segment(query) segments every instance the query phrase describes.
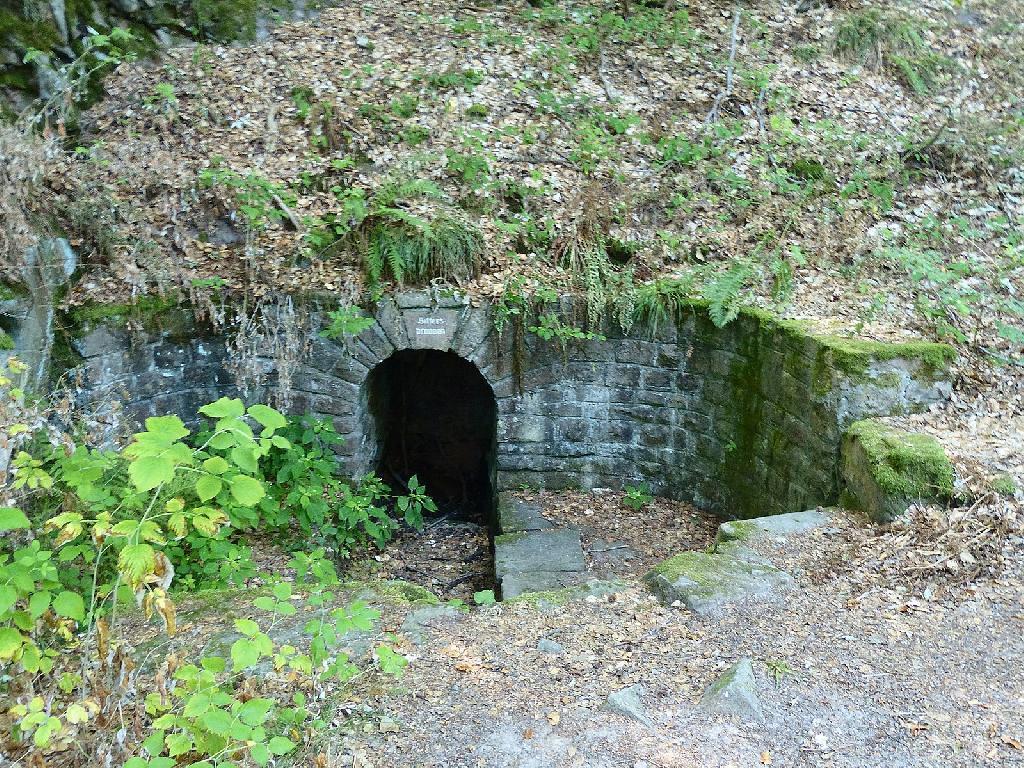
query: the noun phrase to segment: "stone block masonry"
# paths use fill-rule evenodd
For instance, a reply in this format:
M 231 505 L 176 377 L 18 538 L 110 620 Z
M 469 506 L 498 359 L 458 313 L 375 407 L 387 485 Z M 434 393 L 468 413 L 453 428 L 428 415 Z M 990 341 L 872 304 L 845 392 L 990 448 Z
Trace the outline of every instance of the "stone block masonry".
M 641 329 L 606 328 L 606 340 L 571 344 L 564 350 L 527 332 L 517 341 L 511 328 L 496 332 L 490 306 L 474 306 L 462 298 L 407 292 L 383 299 L 376 307 L 374 324 L 357 337 L 333 341 L 315 338 L 312 354 L 291 374 L 290 393 L 293 412 L 311 410 L 334 419 L 347 444 L 339 459 L 345 472 L 355 474 L 374 469 L 380 452 L 366 384 L 369 372 L 399 349 L 447 350 L 475 364 L 492 389 L 497 407 L 496 489 L 616 486 L 645 482 L 657 493 L 686 500 L 726 517 L 750 517 L 794 511 L 836 502 L 839 495 L 839 450 L 845 430 L 856 420 L 919 410 L 948 396 L 951 386 L 946 366 L 953 351 L 941 344 L 890 344 L 816 336 L 801 324 L 747 309 L 723 329 L 713 325 L 705 308 L 695 303 L 652 336 Z M 130 332 L 114 323 L 94 323 L 72 343 L 81 356 L 87 396 L 97 401 L 114 392 L 128 393 L 128 411 L 140 417 L 161 411 L 193 415 L 197 405 L 234 391 L 222 337 L 156 326 Z M 315 334 L 334 300 L 310 300 Z M 275 394 L 271 371 L 268 396 Z

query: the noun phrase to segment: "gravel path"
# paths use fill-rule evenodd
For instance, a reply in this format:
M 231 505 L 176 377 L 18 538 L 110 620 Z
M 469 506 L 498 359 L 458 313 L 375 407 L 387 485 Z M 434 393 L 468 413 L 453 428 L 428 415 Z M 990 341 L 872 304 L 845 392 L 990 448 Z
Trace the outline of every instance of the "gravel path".
M 901 586 L 874 577 L 861 551 L 871 543 L 855 520 L 839 517 L 835 525 L 778 543 L 764 541 L 757 548 L 795 576 L 799 586 L 779 600 L 738 605 L 716 620 L 700 619 L 683 608 L 659 606 L 639 584 L 607 597 L 592 597 L 558 606 L 504 604 L 436 618 L 422 644 L 405 649 L 413 661 L 395 689 L 354 692 L 385 723 L 331 732 L 327 740 L 331 765 L 386 766 L 595 766 L 882 766 L 1024 766 L 1024 547 L 1017 541 L 1009 570 L 1000 579 L 942 592 L 943 600 L 931 602 Z M 701 711 L 695 705 L 704 689 L 741 657 L 752 658 L 765 717 L 759 724 Z M 604 708 L 609 694 L 636 683 L 644 684 L 643 706 L 653 728 Z

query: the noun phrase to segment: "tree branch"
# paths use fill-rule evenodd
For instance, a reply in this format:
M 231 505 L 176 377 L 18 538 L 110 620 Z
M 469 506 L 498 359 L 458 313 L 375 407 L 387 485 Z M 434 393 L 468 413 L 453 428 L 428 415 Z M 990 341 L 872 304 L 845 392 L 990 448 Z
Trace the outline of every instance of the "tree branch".
M 721 105 L 732 96 L 734 83 L 735 60 L 738 41 L 738 33 L 741 15 L 740 6 L 738 2 L 734 8 L 733 21 L 730 38 L 730 50 L 726 74 L 726 85 L 724 90 L 717 95 L 705 120 L 705 125 L 711 125 L 717 121 Z

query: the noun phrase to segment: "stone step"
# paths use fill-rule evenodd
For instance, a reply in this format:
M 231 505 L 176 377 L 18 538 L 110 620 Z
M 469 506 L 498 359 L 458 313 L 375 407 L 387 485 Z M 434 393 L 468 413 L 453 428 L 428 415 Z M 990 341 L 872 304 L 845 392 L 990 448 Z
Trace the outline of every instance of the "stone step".
M 546 530 L 504 534 L 495 538 L 495 570 L 498 577 L 513 573 L 526 573 L 536 571 L 585 571 L 586 563 L 579 532 L 570 528 Z
M 502 599 L 509 599 L 530 593 L 547 592 L 581 585 L 587 582 L 589 576 L 586 572 L 564 571 L 535 571 L 527 573 L 512 573 L 502 576 L 500 580 L 501 594 Z
M 582 584 L 587 580 L 586 562 L 579 531 L 574 528 L 553 528 L 551 522 L 543 518 L 540 506 L 511 499 L 503 499 L 499 507 L 499 518 L 502 534 L 495 538 L 495 571 L 502 598 L 506 599 L 524 594 L 549 591 Z
M 541 504 L 534 502 L 528 502 L 509 497 L 503 494 L 499 499 L 498 510 L 498 523 L 499 533 L 503 534 L 551 529 L 555 527 L 552 522 L 543 517 Z

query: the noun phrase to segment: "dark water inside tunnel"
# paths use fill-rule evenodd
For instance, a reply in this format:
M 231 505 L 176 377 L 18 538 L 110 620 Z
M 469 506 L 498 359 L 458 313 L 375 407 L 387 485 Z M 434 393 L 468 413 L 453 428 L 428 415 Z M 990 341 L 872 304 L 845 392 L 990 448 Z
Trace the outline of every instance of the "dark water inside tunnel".
M 368 405 L 375 427 L 378 475 L 395 489 L 405 489 L 410 478 L 415 476 L 438 505 L 439 513 L 489 526 L 493 523 L 495 499 L 495 467 L 497 408 L 492 390 L 475 365 L 452 353 L 426 349 L 408 349 L 397 352 L 373 369 L 367 380 Z

